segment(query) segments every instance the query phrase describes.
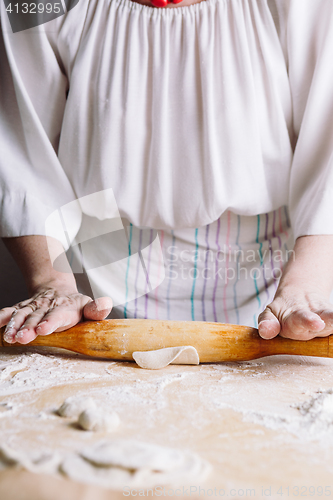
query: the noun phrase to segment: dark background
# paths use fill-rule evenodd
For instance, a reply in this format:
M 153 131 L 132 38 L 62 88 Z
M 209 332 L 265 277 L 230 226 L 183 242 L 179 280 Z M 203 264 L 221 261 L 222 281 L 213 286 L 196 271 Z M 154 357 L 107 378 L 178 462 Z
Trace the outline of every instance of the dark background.
M 20 301 L 28 298 L 28 292 L 20 271 L 15 262 L 8 251 L 0 237 L 0 309 L 7 306 L 11 306 Z

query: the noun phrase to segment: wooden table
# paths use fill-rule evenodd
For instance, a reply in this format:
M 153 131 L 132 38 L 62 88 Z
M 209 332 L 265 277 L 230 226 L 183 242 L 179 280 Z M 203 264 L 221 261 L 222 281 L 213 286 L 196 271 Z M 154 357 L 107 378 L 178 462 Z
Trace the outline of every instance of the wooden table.
M 204 485 L 205 496 L 193 490 L 191 498 L 260 498 L 292 499 L 311 496 L 309 488 L 330 487 L 330 495 L 323 494 L 322 498 L 333 498 L 333 434 L 313 438 L 291 432 L 286 422 L 300 419 L 300 411 L 290 405 L 306 401 L 316 390 L 333 388 L 333 360 L 290 356 L 274 356 L 248 362 L 189 366 L 171 366 L 159 371 L 142 370 L 133 363 L 90 359 L 64 351 L 29 347 L 12 347 L 0 349 L 0 420 L 1 442 L 26 453 L 55 450 L 63 454 L 80 449 L 108 437 L 125 437 L 195 452 L 212 464 L 213 472 Z M 21 470 L 8 469 L 0 473 L 0 498 L 4 500 L 90 500 L 119 499 L 124 497 L 123 493 L 77 483 L 60 476 L 37 475 Z M 122 423 L 118 431 L 111 435 L 92 433 L 79 430 L 73 421 L 56 416 L 55 411 L 66 398 L 73 395 L 90 396 L 108 410 L 118 412 Z M 318 491 L 311 498 L 319 498 Z

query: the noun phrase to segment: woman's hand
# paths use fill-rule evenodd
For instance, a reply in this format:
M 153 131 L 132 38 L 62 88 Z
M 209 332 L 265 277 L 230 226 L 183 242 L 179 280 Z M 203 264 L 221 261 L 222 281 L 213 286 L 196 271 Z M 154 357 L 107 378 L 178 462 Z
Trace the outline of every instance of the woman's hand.
M 92 320 L 101 320 L 106 318 L 112 309 L 112 300 L 107 297 L 100 298 L 93 300 L 89 297 L 81 294 L 73 287 L 67 287 L 62 284 L 58 285 L 51 282 L 49 286 L 45 285 L 36 291 L 31 298 L 19 303 L 12 307 L 7 307 L 0 310 L 0 327 L 7 325 L 4 336 L 4 340 L 9 343 L 16 343 L 27 344 L 33 340 L 39 335 L 48 335 L 54 332 L 60 332 L 71 328 L 83 319 Z
M 333 305 L 321 293 L 314 291 L 307 291 L 294 287 L 288 287 L 277 293 L 273 301 L 260 315 L 258 320 L 259 324 L 259 332 L 262 337 L 266 339 L 270 339 L 279 335 L 283 337 L 298 340 L 307 340 L 317 337 L 323 337 L 333 334 Z
M 13 238 L 4 238 L 3 241 L 18 264 L 25 279 L 31 298 L 19 303 L 12 307 L 7 307 L 0 310 L 0 327 L 7 325 L 4 337 L 5 342 L 26 344 L 32 341 L 39 335 L 45 335 L 66 330 L 75 325 L 83 319 L 92 320 L 101 320 L 106 318 L 112 309 L 112 300 L 106 297 L 93 300 L 89 297 L 78 293 L 75 278 L 68 263 L 63 272 L 58 271 L 53 268 L 50 255 L 60 255 L 64 253 L 64 249 L 59 241 L 53 238 L 40 235 L 33 235 Z
M 277 290 L 274 299 L 259 316 L 258 321 L 259 333 L 263 339 L 270 339 L 279 335 L 283 337 L 298 340 L 308 340 L 315 337 L 321 337 L 333 334 L 333 305 L 330 301 L 330 297 L 333 287 L 333 235 L 318 235 L 299 237 L 296 241 L 293 255 L 286 265 Z

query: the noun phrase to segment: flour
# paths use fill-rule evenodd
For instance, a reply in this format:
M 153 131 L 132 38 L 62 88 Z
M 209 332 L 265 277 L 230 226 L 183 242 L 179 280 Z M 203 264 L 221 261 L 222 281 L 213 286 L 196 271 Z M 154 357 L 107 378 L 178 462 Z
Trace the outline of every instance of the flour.
M 333 388 L 326 390 L 318 390 L 309 400 L 305 401 L 302 404 L 294 405 L 299 411 L 302 417 L 302 424 L 305 429 L 314 436 L 320 436 L 324 434 L 333 438 Z
M 70 382 L 81 380 L 95 380 L 101 376 L 92 372 L 85 372 L 81 373 L 74 369 L 78 366 L 78 362 L 73 360 L 73 357 L 62 359 L 61 356 L 57 357 L 51 355 L 47 356 L 34 352 L 27 352 L 20 356 L 13 356 L 9 362 L 4 362 L 0 363 L 0 396 L 28 391 L 36 389 L 43 389 Z
M 0 403 L 0 418 L 3 416 L 8 416 L 9 412 L 13 412 L 14 408 L 14 404 L 11 402 L 2 402 L 4 403 Z
M 249 421 L 255 423 L 263 425 L 268 428 L 274 430 L 284 430 L 291 433 L 300 439 L 305 440 L 323 440 L 328 444 L 333 444 L 333 388 L 326 390 L 319 390 L 307 400 L 300 404 L 291 404 L 290 407 L 299 410 L 292 416 L 273 413 L 263 412 L 243 411 L 245 421 Z
M 299 405 L 294 405 L 300 412 L 302 416 L 306 418 L 307 421 L 310 426 L 315 426 L 319 424 L 322 428 L 328 431 L 333 432 L 333 387 L 325 391 L 319 391 L 307 401 Z
M 175 382 L 179 382 L 183 380 L 191 374 L 187 372 L 185 373 L 180 373 L 163 377 L 162 377 L 156 381 L 154 385 L 156 386 L 158 392 L 162 392 L 167 386 L 174 383 Z
M 136 381 L 130 385 L 126 384 L 125 382 L 120 386 L 113 387 L 107 390 L 107 394 L 108 398 L 115 406 L 119 403 L 129 405 L 134 405 L 146 407 L 154 407 L 157 409 L 162 409 L 165 404 L 164 399 L 155 398 L 154 395 L 161 395 L 166 387 L 171 384 L 181 382 L 185 379 L 190 376 L 191 372 L 185 372 L 183 373 L 179 373 L 161 376 L 159 376 L 152 382 L 148 382 L 137 378 Z

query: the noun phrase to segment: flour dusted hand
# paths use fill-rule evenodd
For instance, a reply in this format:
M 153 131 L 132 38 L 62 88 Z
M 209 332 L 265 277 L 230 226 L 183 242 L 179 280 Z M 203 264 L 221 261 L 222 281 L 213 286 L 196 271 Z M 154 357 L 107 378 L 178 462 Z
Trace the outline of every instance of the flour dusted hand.
M 12 307 L 6 307 L 0 311 L 0 327 L 7 325 L 4 336 L 4 340 L 9 343 L 16 343 L 27 344 L 33 340 L 39 335 L 48 335 L 54 332 L 60 332 L 71 328 L 83 319 L 96 320 L 101 320 L 106 318 L 112 309 L 112 301 L 109 297 L 93 300 L 87 296 L 78 293 L 77 290 L 64 287 L 52 286 L 47 286 L 42 288 L 30 298 L 17 304 Z

